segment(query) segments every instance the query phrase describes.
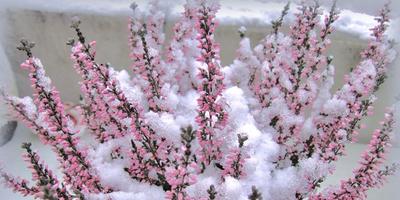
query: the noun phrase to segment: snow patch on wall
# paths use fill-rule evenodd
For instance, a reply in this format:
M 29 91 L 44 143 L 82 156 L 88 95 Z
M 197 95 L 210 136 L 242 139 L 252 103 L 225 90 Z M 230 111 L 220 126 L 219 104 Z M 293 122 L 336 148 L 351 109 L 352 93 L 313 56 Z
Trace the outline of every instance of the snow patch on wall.
M 90 0 L 78 1 L 64 0 L 60 0 L 56 3 L 46 0 L 4 0 L 2 8 L 19 9 L 27 9 L 47 11 L 58 12 L 87 13 L 95 13 L 103 15 L 128 15 L 131 11 L 129 8 L 130 0 L 102 0 L 98 1 Z M 222 24 L 237 25 L 249 24 L 256 25 L 270 25 L 270 22 L 275 19 L 280 15 L 282 9 L 286 3 L 281 2 L 268 2 L 256 0 L 250 0 L 245 3 L 242 1 L 237 1 L 221 0 L 221 10 L 217 13 L 217 17 Z M 368 38 L 370 33 L 369 30 L 375 23 L 374 16 L 362 13 L 355 12 L 343 9 L 339 21 L 334 25 L 338 30 L 359 36 L 363 39 Z M 183 10 L 182 4 L 182 0 L 176 1 L 165 1 L 167 11 L 169 20 L 176 19 Z M 293 13 L 299 5 L 292 4 L 287 21 L 294 20 Z M 141 8 L 147 4 L 145 0 L 137 0 L 136 2 Z M 325 7 L 323 12 L 328 12 L 329 8 Z

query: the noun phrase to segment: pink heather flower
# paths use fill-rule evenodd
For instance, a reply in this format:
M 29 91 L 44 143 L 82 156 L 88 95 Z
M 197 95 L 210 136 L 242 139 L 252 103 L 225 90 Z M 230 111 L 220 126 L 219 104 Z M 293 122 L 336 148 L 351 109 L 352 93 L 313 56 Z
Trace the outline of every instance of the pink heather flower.
M 318 141 L 317 145 L 325 160 L 336 160 L 336 156 L 344 153 L 344 146 L 343 142 L 346 138 L 352 138 L 351 134 L 355 133 L 353 130 L 361 119 L 369 113 L 372 109 L 371 105 L 374 100 L 362 101 L 361 97 L 374 97 L 370 95 L 379 87 L 381 79 L 380 77 L 386 76 L 383 69 L 386 67 L 386 63 L 381 61 L 389 59 L 386 55 L 390 55 L 392 50 L 388 48 L 385 40 L 376 39 L 375 41 L 377 46 L 369 46 L 364 52 L 372 51 L 370 49 L 381 48 L 386 53 L 380 54 L 376 51 L 365 58 L 352 72 L 348 77 L 347 75 L 346 84 L 336 94 L 332 99 L 341 99 L 340 101 L 346 102 L 349 106 L 344 113 L 343 111 L 344 116 L 332 116 L 326 112 L 322 114 L 326 116 L 319 116 L 314 122 L 318 123 L 319 119 L 318 118 L 324 119 L 326 125 L 318 124 L 316 125 L 325 133 L 320 133 L 322 141 Z M 377 27 L 385 26 L 387 15 L 387 7 L 381 11 L 381 16 L 377 19 L 378 23 Z M 332 143 L 332 138 L 338 143 L 338 146 L 332 149 L 327 146 L 330 143 Z M 341 131 L 347 131 L 346 135 L 337 134 Z M 384 32 L 385 28 L 376 28 Z M 350 127 L 349 130 L 342 130 L 348 127 Z M 326 153 L 328 152 L 326 151 L 333 152 L 333 154 Z M 336 134 L 333 138 L 332 134 Z M 375 56 L 377 60 L 374 59 Z
M 191 186 L 197 182 L 197 175 L 198 167 L 191 150 L 192 143 L 195 138 L 195 132 L 190 125 L 189 127 L 181 129 L 181 141 L 182 145 L 183 145 L 179 151 L 175 153 L 174 157 L 176 161 L 175 165 L 171 166 L 166 169 L 166 179 L 170 186 L 171 186 L 170 190 L 166 192 L 166 198 L 171 200 L 176 199 L 188 200 L 193 199 L 185 190 L 185 188 Z
M 38 188 L 28 186 L 28 181 L 24 179 L 20 179 L 13 177 L 10 175 L 2 171 L 0 171 L 0 174 L 2 182 L 8 187 L 12 189 L 15 192 L 17 192 L 23 195 L 23 196 L 34 195 L 40 192 Z
M 231 176 L 234 178 L 239 179 L 247 175 L 244 171 L 244 166 L 245 162 L 249 157 L 245 151 L 244 150 L 244 143 L 248 138 L 247 136 L 243 136 L 240 134 L 238 134 L 238 147 L 232 148 L 228 154 L 225 159 L 225 163 L 224 168 L 222 174 L 222 179 L 226 176 Z
M 224 168 L 222 175 L 223 176 L 231 176 L 238 179 L 245 176 L 246 175 L 243 169 L 245 161 L 246 155 L 242 153 L 240 148 L 233 148 L 229 153 L 226 158 Z
M 171 144 L 163 138 L 157 136 L 150 126 L 147 125 L 142 117 L 142 108 L 135 102 L 129 101 L 120 87 L 120 83 L 116 78 L 112 68 L 94 62 L 94 57 L 90 55 L 90 49 L 82 43 L 81 47 L 78 43 L 78 47 L 84 48 L 82 56 L 85 54 L 89 61 L 87 64 L 92 67 L 91 72 L 94 74 L 90 77 L 96 77 L 96 82 L 101 99 L 97 102 L 105 101 L 105 106 L 111 121 L 113 121 L 118 126 L 112 130 L 116 131 L 114 133 L 107 129 L 110 138 L 117 138 L 126 135 L 125 131 L 129 130 L 133 137 L 137 140 L 140 145 L 141 152 L 134 149 L 129 150 L 130 153 L 141 154 L 143 151 L 150 156 L 138 155 L 131 155 L 131 166 L 126 168 L 126 170 L 131 176 L 141 180 L 143 179 L 143 174 L 135 172 L 138 162 L 142 169 L 146 166 L 150 171 L 154 170 L 158 173 L 163 174 L 165 170 L 163 169 L 164 163 L 161 158 L 166 158 L 168 153 L 166 147 Z M 131 118 L 128 124 L 123 124 L 120 122 L 127 118 Z M 143 157 L 143 161 L 135 160 Z M 142 162 L 148 163 L 143 166 Z M 148 179 L 151 183 L 155 182 Z
M 392 62 L 396 54 L 392 48 L 392 44 L 384 35 L 387 29 L 389 21 L 389 15 L 390 11 L 389 4 L 385 4 L 384 8 L 380 10 L 379 15 L 375 19 L 378 24 L 371 29 L 373 38 L 370 41 L 367 48 L 361 53 L 362 58 L 366 59 L 370 59 L 376 67 L 377 74 L 376 79 L 377 83 L 375 87 L 374 86 L 374 91 L 378 90 L 380 85 L 383 83 L 386 78 L 386 71 L 387 71 L 386 67 L 388 63 Z
M 194 25 L 197 19 L 196 12 L 197 11 L 195 6 L 189 3 L 184 5 L 184 11 L 178 23 L 176 23 L 173 29 L 174 36 L 171 41 L 167 50 L 167 55 L 166 66 L 168 66 L 168 76 L 172 76 L 170 82 L 179 86 L 179 92 L 185 92 L 191 89 L 196 89 L 197 87 L 198 81 L 192 71 L 196 71 L 194 64 L 195 61 L 198 56 L 197 48 L 198 42 L 196 36 L 197 36 L 197 32 Z
M 221 97 L 221 94 L 224 89 L 223 80 L 223 76 L 219 68 L 219 45 L 214 42 L 213 35 L 216 25 L 215 14 L 219 7 L 219 5 L 213 2 L 208 2 L 199 0 L 198 2 L 197 18 L 196 27 L 198 34 L 197 38 L 200 44 L 201 54 L 197 60 L 203 64 L 204 68 L 200 68 L 198 76 L 202 81 L 199 86 L 198 89 L 200 96 L 198 100 L 198 116 L 195 118 L 199 128 L 196 135 L 200 145 L 200 161 L 206 165 L 210 164 L 212 160 L 219 160 L 221 157 L 221 152 L 220 148 L 221 142 L 217 133 L 217 129 L 223 129 L 226 123 L 228 117 L 222 106 L 218 101 Z
M 38 114 L 36 110 L 36 106 L 34 105 L 32 100 L 29 98 L 20 99 L 15 97 L 11 97 L 6 95 L 2 93 L 5 101 L 10 107 L 14 111 L 15 115 L 29 127 L 36 132 L 43 143 L 51 145 L 53 150 L 58 157 L 58 159 L 61 163 L 68 162 L 69 157 L 67 156 L 65 151 L 63 147 L 57 144 L 56 137 L 50 133 L 46 125 L 42 126 L 43 122 L 39 119 L 37 117 Z M 62 167 L 65 177 L 65 181 L 71 181 L 73 177 L 71 174 L 75 172 L 75 169 L 63 164 Z M 64 193 L 65 188 L 60 188 L 57 192 L 62 196 L 69 195 Z M 29 156 L 31 156 L 38 165 L 38 157 L 34 154 Z M 6 177 L 11 178 L 7 181 L 14 181 L 16 180 L 7 175 Z M 25 187 L 27 182 L 22 180 L 21 184 Z M 36 191 L 35 193 L 30 193 L 29 195 L 37 195 Z M 37 172 L 34 172 L 33 177 L 36 177 Z M 25 190 L 23 194 L 28 195 Z M 38 191 L 41 189 L 34 189 Z M 82 188 L 83 184 L 79 187 Z M 43 169 L 47 171 L 47 169 Z M 16 187 L 16 185 L 13 186 Z
M 26 150 L 26 154 L 23 155 L 25 162 L 27 162 L 29 166 L 28 166 L 32 171 L 32 180 L 36 182 L 36 186 L 41 191 L 35 194 L 34 193 L 35 198 L 44 199 L 49 199 L 53 198 L 62 199 L 69 199 L 73 196 L 68 192 L 66 186 L 65 188 L 65 183 L 60 183 L 58 179 L 54 175 L 52 171 L 41 161 L 37 153 L 31 150 L 31 143 L 24 143 L 22 147 Z
M 196 175 L 192 174 L 190 174 L 187 170 L 187 169 L 182 166 L 178 166 L 177 168 L 173 167 L 169 168 L 167 168 L 166 175 L 167 182 L 171 185 L 171 190 L 166 193 L 166 198 L 169 199 L 179 199 L 186 200 L 193 199 L 183 190 L 186 186 L 194 184 L 196 181 Z
M 82 114 L 85 116 L 85 121 L 97 139 L 101 142 L 105 142 L 112 138 L 118 138 L 126 135 L 128 127 L 124 125 L 118 120 L 116 115 L 111 108 L 113 106 L 111 102 L 113 100 L 102 94 L 105 89 L 105 84 L 100 83 L 108 76 L 101 77 L 96 70 L 97 66 L 93 59 L 94 59 L 95 51 L 94 52 L 95 43 L 91 42 L 87 50 L 84 46 L 84 44 L 77 42 L 72 49 L 71 59 L 74 61 L 74 66 L 77 72 L 81 75 L 83 80 L 80 82 L 81 86 L 81 90 L 85 98 L 85 103 Z
M 54 141 L 54 137 L 49 135 L 49 133 L 47 129 L 43 127 L 40 123 L 42 123 L 38 120 L 38 116 L 37 109 L 33 101 L 30 97 L 20 98 L 16 97 L 12 97 L 8 95 L 3 91 L 1 91 L 2 97 L 2 98 L 7 105 L 11 108 L 15 117 L 23 122 L 25 125 L 36 133 L 44 144 L 52 144 Z
M 373 134 L 372 139 L 369 144 L 368 149 L 362 154 L 360 164 L 358 168 L 353 171 L 353 177 L 343 181 L 342 180 L 339 188 L 331 190 L 326 193 L 318 194 L 314 197 L 314 195 L 311 199 L 366 199 L 366 191 L 371 188 L 381 185 L 384 180 L 385 176 L 385 172 L 380 169 L 380 167 L 385 159 L 385 154 L 389 145 L 390 138 L 390 134 L 392 130 L 393 122 L 393 113 L 387 113 L 381 129 L 375 130 Z
M 296 154 L 297 145 L 301 144 L 300 135 L 304 121 L 298 115 L 302 115 L 304 110 L 314 102 L 318 93 L 317 85 L 320 78 L 321 68 L 327 64 L 327 59 L 324 54 L 326 46 L 328 45 L 327 36 L 331 30 L 322 31 L 324 35 L 320 36 L 321 40 L 317 39 L 314 29 L 318 22 L 320 11 L 319 4 L 309 6 L 303 3 L 296 15 L 296 22 L 291 28 L 291 37 L 286 37 L 277 31 L 273 34 L 265 38 L 260 45 L 255 48 L 257 56 L 260 61 L 268 64 L 261 73 L 260 83 L 254 84 L 252 88 L 262 107 L 267 109 L 283 102 L 287 102 L 287 108 L 291 111 L 284 111 L 281 109 L 282 114 L 276 113 L 271 113 L 269 124 L 278 132 L 275 138 L 276 142 L 282 146 L 282 155 L 278 156 L 278 160 L 289 158 L 293 160 L 297 156 L 291 154 Z M 337 12 L 334 5 L 332 8 L 325 24 L 325 29 L 330 29 L 331 25 L 337 18 Z M 290 122 L 283 119 L 289 116 L 295 118 L 298 122 Z M 278 22 L 285 16 L 288 8 L 287 6 Z M 290 52 L 287 57 L 282 52 Z M 279 116 L 284 115 L 284 117 Z
M 72 126 L 70 120 L 66 115 L 63 103 L 61 101 L 58 91 L 51 85 L 51 81 L 45 74 L 45 72 L 40 60 L 28 53 L 28 58 L 25 62 L 21 64 L 21 67 L 28 70 L 33 90 L 34 88 L 34 102 L 38 107 L 37 111 L 38 115 L 41 115 L 41 121 L 48 130 L 42 130 L 44 128 L 39 126 L 35 128 L 45 134 L 43 139 L 47 140 L 55 149 L 59 154 L 59 160 L 60 160 L 65 173 L 65 178 L 66 182 L 71 183 L 74 188 L 79 188 L 85 191 L 92 192 L 101 192 L 103 189 L 97 176 L 90 168 L 91 168 L 89 161 L 87 160 L 85 151 L 77 148 L 77 144 L 80 139 L 74 135 L 76 132 Z M 29 116 L 19 115 L 29 122 L 29 125 L 37 125 L 35 121 L 36 116 L 32 114 Z M 13 108 L 17 108 L 16 112 L 20 112 L 18 106 L 8 98 Z M 22 45 L 26 46 L 27 41 L 21 41 Z
M 159 2 L 155 1 L 151 1 L 150 13 L 148 18 L 145 23 L 141 21 L 140 16 L 138 16 L 139 10 L 135 8 L 133 9 L 134 15 L 131 17 L 129 29 L 131 33 L 130 39 L 131 47 L 131 51 L 130 56 L 133 62 L 133 71 L 137 74 L 139 78 L 147 98 L 150 110 L 158 112 L 168 110 L 164 108 L 161 103 L 165 98 L 165 97 L 161 90 L 164 83 L 163 79 L 164 73 L 163 64 L 161 61 L 161 46 L 164 40 L 164 35 L 162 31 L 164 19 L 164 14 L 160 11 Z
M 316 92 L 313 85 L 313 80 L 307 80 L 311 73 L 313 67 L 316 68 L 319 59 L 324 60 L 324 58 L 320 58 L 320 54 L 317 47 L 318 40 L 313 32 L 315 27 L 318 23 L 318 18 L 320 14 L 320 8 L 317 2 L 312 6 L 308 6 L 304 3 L 299 9 L 299 13 L 296 14 L 296 19 L 295 24 L 291 26 L 291 33 L 292 45 L 296 48 L 292 48 L 293 62 L 297 67 L 291 69 L 291 73 L 293 76 L 288 79 L 291 80 L 293 86 L 289 90 L 288 94 L 286 98 L 289 104 L 289 108 L 297 114 L 304 110 L 304 106 L 309 104 L 312 100 Z M 306 81 L 302 81 L 303 78 Z

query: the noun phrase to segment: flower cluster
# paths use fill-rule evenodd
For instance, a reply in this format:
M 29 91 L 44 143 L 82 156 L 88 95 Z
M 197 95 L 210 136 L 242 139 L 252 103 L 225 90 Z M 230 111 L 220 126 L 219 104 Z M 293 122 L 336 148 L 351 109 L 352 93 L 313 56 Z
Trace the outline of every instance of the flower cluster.
M 339 189 L 329 189 L 327 193 L 325 194 L 319 194 L 319 196 L 312 196 L 311 199 L 349 199 L 366 198 L 366 191 L 371 188 L 381 185 L 387 176 L 393 173 L 388 167 L 381 170 L 380 167 L 385 159 L 385 154 L 386 150 L 389 145 L 390 138 L 390 134 L 394 122 L 393 119 L 393 114 L 389 112 L 385 117 L 385 121 L 381 122 L 382 128 L 374 131 L 373 135 L 367 150 L 362 154 L 360 162 L 360 167 L 354 170 L 354 176 L 346 180 L 341 182 Z M 324 195 L 324 197 L 320 196 Z
M 218 44 L 214 40 L 214 34 L 216 26 L 215 15 L 219 6 L 214 2 L 199 1 L 200 5 L 198 7 L 198 20 L 195 25 L 198 34 L 197 38 L 199 42 L 200 55 L 197 59 L 202 65 L 199 69 L 198 77 L 202 80 L 198 87 L 198 89 L 200 96 L 197 100 L 198 104 L 198 116 L 196 117 L 196 121 L 199 127 L 197 131 L 197 138 L 200 145 L 200 161 L 202 162 L 203 168 L 211 163 L 212 160 L 220 160 L 222 156 L 220 147 L 222 142 L 217 130 L 223 129 L 226 123 L 228 117 L 221 104 L 221 94 L 224 89 L 223 78 L 220 68 L 219 51 L 220 49 Z
M 239 144 L 237 148 L 232 148 L 226 157 L 225 165 L 224 166 L 223 176 L 232 176 L 233 178 L 240 179 L 240 178 L 245 176 L 246 175 L 243 169 L 244 167 L 245 160 L 247 157 L 246 153 L 244 152 L 243 151 L 244 142 L 248 139 L 247 136 L 242 136 L 238 133 L 238 142 Z
M 150 4 L 151 5 L 150 10 L 151 15 L 146 18 L 146 22 L 143 22 L 137 14 L 138 10 L 135 4 L 132 5 L 134 15 L 130 21 L 129 27 L 131 34 L 130 38 L 131 50 L 130 56 L 134 62 L 133 65 L 133 69 L 134 73 L 140 75 L 139 80 L 143 85 L 144 91 L 147 97 L 150 110 L 157 111 L 165 110 L 167 108 L 162 108 L 161 103 L 163 96 L 161 89 L 163 85 L 163 78 L 164 72 L 163 65 L 161 62 L 161 44 L 163 44 L 164 38 L 164 34 L 159 30 L 162 30 L 164 21 L 164 15 L 160 9 L 159 2 L 152 1 Z
M 23 39 L 17 49 L 26 53 L 27 59 L 20 66 L 28 71 L 34 97 L 17 98 L 1 90 L 1 97 L 19 119 L 38 136 L 42 143 L 51 147 L 57 157 L 60 174 L 46 165 L 29 143 L 24 143 L 23 148 L 26 152 L 23 157 L 32 173 L 32 181 L 18 178 L 0 169 L 0 176 L 6 186 L 23 195 L 41 199 L 168 199 L 172 200 L 257 199 L 365 199 L 367 190 L 382 185 L 387 177 L 395 173 L 397 165 L 382 165 L 390 143 L 394 114 L 387 112 L 381 128 L 375 131 L 369 145 L 353 175 L 338 185 L 319 190 L 320 185 L 334 169 L 334 164 L 346 151 L 346 145 L 356 140 L 361 127 L 360 121 L 372 114 L 376 91 L 381 87 L 387 77 L 387 65 L 393 61 L 395 53 L 385 33 L 389 22 L 389 6 L 385 6 L 376 18 L 377 24 L 373 29 L 368 46 L 361 54 L 361 61 L 346 75 L 344 85 L 331 93 L 335 74 L 334 59 L 327 51 L 339 12 L 334 3 L 329 11 L 324 13 L 317 1 L 303 1 L 294 13 L 295 19 L 287 34 L 281 30 L 291 6 L 287 3 L 278 19 L 272 22 L 272 32 L 253 47 L 244 27 L 239 28 L 240 42 L 233 64 L 223 67 L 220 60 L 220 48 L 215 38 L 219 5 L 215 0 L 187 0 L 182 15 L 174 26 L 172 39 L 169 44 L 165 41 L 163 1 L 151 0 L 148 8 L 142 10 L 135 4 L 131 5 L 133 12 L 129 22 L 129 38 L 132 78 L 126 70 L 116 71 L 111 64 L 98 63 L 96 56 L 96 41 L 87 41 L 80 27 L 81 21 L 74 17 L 71 27 L 77 35 L 66 43 L 72 48 L 70 56 L 74 68 L 80 76 L 81 102 L 75 107 L 81 113 L 78 117 L 68 114 L 67 107 L 49 78 L 40 60 L 34 56 L 32 49 L 35 44 Z M 88 141 L 79 137 L 87 133 L 95 139 Z

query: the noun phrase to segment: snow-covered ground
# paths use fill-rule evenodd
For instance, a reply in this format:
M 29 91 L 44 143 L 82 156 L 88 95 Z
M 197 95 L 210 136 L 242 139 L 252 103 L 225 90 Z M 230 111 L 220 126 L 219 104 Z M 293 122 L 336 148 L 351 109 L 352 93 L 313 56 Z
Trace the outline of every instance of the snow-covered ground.
M 127 40 L 128 34 L 126 26 L 129 0 L 103 0 L 99 1 L 91 0 L 78 1 L 70 0 L 61 0 L 56 3 L 49 0 L 22 0 L 6 1 L 2 0 L 2 8 L 10 8 L 0 10 L 1 14 L 0 32 L 1 36 L 0 51 L 0 85 L 6 85 L 7 91 L 22 96 L 31 94 L 26 74 L 17 67 L 24 58 L 14 48 L 15 44 L 22 36 L 33 40 L 38 44 L 34 52 L 42 58 L 48 73 L 61 93 L 63 100 L 73 102 L 78 101 L 78 76 L 74 73 L 69 57 L 69 50 L 64 43 L 73 34 L 69 29 L 69 18 L 75 15 L 79 15 L 83 22 L 83 29 L 90 39 L 98 40 L 98 56 L 101 62 L 111 62 L 117 68 L 125 68 L 129 65 Z M 280 2 L 264 4 L 262 0 L 256 0 L 247 2 L 224 0 L 222 4 L 222 9 L 218 17 L 221 23 L 216 39 L 221 43 L 223 64 L 230 64 L 238 44 L 239 38 L 236 30 L 240 25 L 249 24 L 247 28 L 249 36 L 253 39 L 253 44 L 263 37 L 264 33 L 269 31 L 269 20 L 276 18 L 284 4 Z M 344 3 L 345 8 L 354 9 L 358 11 L 366 10 L 367 14 L 352 12 L 348 10 L 342 11 L 343 17 L 337 22 L 337 28 L 341 31 L 333 35 L 334 45 L 331 53 L 335 56 L 335 64 L 338 68 L 337 79 L 340 84 L 343 76 L 359 59 L 358 53 L 365 44 L 364 40 L 368 35 L 368 30 L 373 24 L 373 17 L 368 14 L 373 14 L 373 10 L 377 10 L 381 4 L 377 5 L 376 1 L 372 1 L 368 7 L 362 8 L 366 4 L 364 0 L 358 0 L 362 3 Z M 34 148 L 39 150 L 40 154 L 46 159 L 54 160 L 52 152 L 42 146 L 33 134 L 20 124 L 12 141 L 0 148 L 0 158 L 1 164 L 6 170 L 25 177 L 29 177 L 29 173 L 20 157 L 21 152 L 20 143 L 28 141 L 32 142 Z M 392 65 L 389 80 L 378 94 L 380 100 L 376 107 L 376 118 L 366 122 L 368 126 L 367 131 L 376 127 L 385 107 L 390 105 L 396 101 L 395 97 L 400 93 L 396 83 L 396 79 L 400 73 L 399 58 Z M 351 174 L 351 169 L 356 166 L 359 155 L 370 135 L 366 131 L 360 139 L 361 143 L 349 146 L 348 156 L 339 162 L 337 172 L 329 179 L 328 183 L 335 184 L 338 180 Z M 368 199 L 396 199 L 398 192 L 396 188 L 400 182 L 400 176 L 391 177 L 389 184 L 382 189 L 371 191 Z M 20 199 L 20 195 L 15 195 L 11 192 L 0 187 L 0 199 Z M 171 3 L 169 17 L 171 22 L 182 8 Z M 392 151 L 390 160 L 399 160 L 400 149 L 396 146 Z M 5 123 L 5 116 L 7 112 L 0 108 L 0 126 Z M 392 23 L 391 33 L 395 34 L 399 18 Z M 167 37 L 169 36 L 172 22 L 167 23 Z M 400 1 L 393 1 L 395 9 Z M 143 5 L 145 1 L 139 1 L 139 6 Z M 55 162 L 49 162 L 55 165 L 50 167 L 56 169 Z M 394 16 L 399 17 L 398 12 L 394 12 Z

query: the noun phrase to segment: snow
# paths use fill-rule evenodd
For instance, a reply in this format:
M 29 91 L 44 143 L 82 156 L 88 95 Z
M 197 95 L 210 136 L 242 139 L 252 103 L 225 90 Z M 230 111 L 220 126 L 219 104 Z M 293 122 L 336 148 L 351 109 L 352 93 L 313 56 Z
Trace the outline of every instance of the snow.
M 25 111 L 27 116 L 31 119 L 34 117 L 37 111 L 37 109 L 34 103 L 32 98 L 27 96 L 27 97 L 20 98 L 12 97 L 13 98 L 17 101 L 16 102 L 20 103 L 24 105 L 24 111 Z
M 174 115 L 167 113 L 161 113 L 149 112 L 145 114 L 145 118 L 147 121 L 151 126 L 157 133 L 159 135 L 168 139 L 169 141 L 173 141 L 174 143 L 179 144 L 180 142 L 180 135 L 181 133 L 180 128 L 181 128 L 180 124 L 175 122 L 175 118 Z
M 166 83 L 161 89 L 161 93 L 164 94 L 166 94 L 166 98 L 164 102 L 163 103 L 164 106 L 173 110 L 176 110 L 180 100 L 178 95 L 177 94 L 177 86 L 172 86 L 168 83 Z
M 51 82 L 50 78 L 46 76 L 44 68 L 40 60 L 36 58 L 34 58 L 33 61 L 36 66 L 37 66 L 37 70 L 36 74 L 37 76 L 38 84 L 43 87 L 43 89 L 47 92 L 51 92 L 52 87 L 51 86 Z
M 90 151 L 89 155 L 92 159 L 92 163 L 99 172 L 100 177 L 102 182 L 113 187 L 120 190 L 107 195 L 94 195 L 89 198 L 94 200 L 107 199 L 104 197 L 112 197 L 112 199 L 150 199 L 162 199 L 165 195 L 161 188 L 155 186 L 151 186 L 146 184 L 140 183 L 131 179 L 128 174 L 124 171 L 124 167 L 129 164 L 125 160 L 117 159 L 111 160 L 109 156 L 114 149 L 122 144 L 126 144 L 125 141 L 129 138 L 122 138 L 118 140 L 114 140 L 98 146 L 95 151 Z
M 330 91 L 334 83 L 334 81 L 335 69 L 333 65 L 329 65 L 326 70 L 322 73 L 322 82 L 318 92 L 318 94 L 314 103 L 313 107 L 313 111 L 314 111 L 313 115 L 318 114 L 317 112 L 327 100 L 331 98 L 331 94 Z
M 118 72 L 114 71 L 111 67 L 111 71 L 110 73 L 114 75 L 118 81 L 120 85 L 120 89 L 124 92 L 125 96 L 127 97 L 130 102 L 137 102 L 141 105 L 145 105 L 148 103 L 147 102 L 142 91 L 139 86 L 131 84 L 131 79 L 127 71 L 126 70 L 122 70 Z
M 234 178 L 230 177 L 226 177 L 224 185 L 225 185 L 224 192 L 226 192 L 227 195 L 226 196 L 227 199 L 245 199 L 247 198 L 243 197 L 243 186 L 242 186 L 240 181 Z
M 187 190 L 189 193 L 193 194 L 193 196 L 198 198 L 203 197 L 207 195 L 206 190 L 209 189 L 210 185 L 218 186 L 218 182 L 216 178 L 216 177 L 209 176 L 207 177 L 199 177 L 198 182 L 195 184 L 188 187 Z M 217 187 L 216 189 L 218 189 Z
M 325 103 L 323 107 L 323 112 L 328 114 L 332 114 L 332 116 L 339 116 L 344 115 L 347 111 L 347 105 L 346 101 L 340 99 L 334 98 L 332 98 Z
M 357 92 L 362 93 L 365 91 L 365 88 L 372 87 L 374 78 L 377 74 L 376 69 L 374 65 L 372 60 L 366 60 L 362 62 L 361 62 L 359 67 L 356 70 L 357 74 L 361 74 L 359 76 L 357 75 L 351 77 L 353 86 Z
M 245 33 L 247 30 L 245 26 L 242 26 L 238 29 L 239 33 L 244 34 L 245 34 Z
M 197 107 L 197 103 L 196 100 L 199 96 L 200 95 L 196 92 L 198 91 L 190 90 L 184 95 L 180 97 L 180 101 L 179 102 L 177 105 L 177 109 L 175 111 L 176 115 L 179 116 L 181 116 L 176 120 L 180 121 L 179 119 L 183 120 L 181 121 L 187 121 L 188 119 L 192 119 L 194 118 L 192 117 L 197 115 L 197 111 L 192 109 Z M 188 123 L 195 124 L 193 119 L 193 123 L 189 121 Z
M 128 200 L 144 200 L 149 199 L 147 200 L 156 199 L 163 199 L 163 196 L 162 196 L 154 190 L 148 190 L 148 188 L 145 188 L 147 189 L 142 191 L 148 191 L 146 192 L 134 192 L 136 193 L 128 192 L 122 192 L 120 191 L 105 195 L 103 194 L 93 195 L 89 196 L 88 200 L 98 200 L 109 199 Z

